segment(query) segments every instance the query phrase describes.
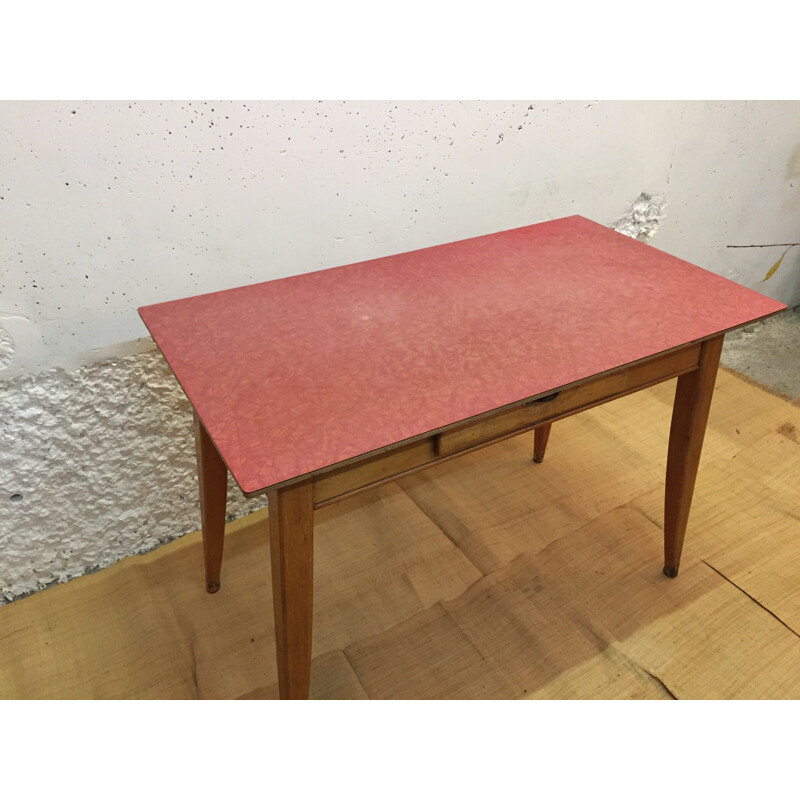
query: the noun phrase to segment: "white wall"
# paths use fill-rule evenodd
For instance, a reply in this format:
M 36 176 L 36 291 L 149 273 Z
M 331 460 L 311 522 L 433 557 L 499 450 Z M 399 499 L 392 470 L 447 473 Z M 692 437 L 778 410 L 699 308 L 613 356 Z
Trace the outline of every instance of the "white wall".
M 790 251 L 777 275 L 764 285 L 761 279 L 782 249 L 728 249 L 727 245 L 800 241 L 800 102 L 517 102 L 8 102 L 0 103 L 0 476 L 0 591 L 9 598 L 156 545 L 199 526 L 192 460 L 189 408 L 157 353 L 139 338 L 147 334 L 135 311 L 139 305 L 379 256 L 577 213 L 648 239 L 652 244 L 794 305 L 800 302 L 800 247 Z M 258 507 L 231 488 L 232 514 Z
M 0 104 L 0 206 L 3 223 L 0 323 L 14 343 L 0 376 L 9 377 L 52 366 L 76 367 L 91 351 L 147 335 L 134 310 L 138 305 L 368 258 L 575 213 L 609 224 L 618 219 L 642 192 L 665 195 L 665 214 L 656 245 L 754 286 L 775 251 L 726 249 L 726 244 L 796 241 L 800 235 L 797 147 L 800 143 L 800 103 L 464 102 L 8 102 Z M 796 249 L 794 270 L 788 263 L 765 289 L 787 302 L 800 302 Z

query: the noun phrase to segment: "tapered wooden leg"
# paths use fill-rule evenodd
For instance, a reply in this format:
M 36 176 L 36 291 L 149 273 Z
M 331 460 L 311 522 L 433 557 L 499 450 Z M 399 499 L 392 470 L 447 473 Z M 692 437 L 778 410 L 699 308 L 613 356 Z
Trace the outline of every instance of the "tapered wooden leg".
M 536 463 L 541 463 L 544 457 L 552 423 L 548 423 L 539 426 L 534 429 L 534 442 L 533 461 Z
M 313 487 L 311 481 L 268 492 L 268 509 L 276 643 L 280 699 L 308 699 L 311 668 L 313 590 Z
M 227 468 L 199 418 L 195 413 L 195 431 L 197 458 L 206 588 L 210 594 L 219 590 L 221 567 L 223 552 L 227 494 Z
M 700 354 L 699 368 L 678 378 L 674 403 L 669 442 L 665 492 L 664 537 L 665 561 L 664 574 L 672 578 L 677 576 L 700 456 L 724 337 L 721 335 L 703 343 Z

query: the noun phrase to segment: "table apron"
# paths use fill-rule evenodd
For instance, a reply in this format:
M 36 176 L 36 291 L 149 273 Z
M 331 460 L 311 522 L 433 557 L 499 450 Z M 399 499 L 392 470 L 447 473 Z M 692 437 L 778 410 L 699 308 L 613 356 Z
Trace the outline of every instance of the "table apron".
M 693 371 L 698 368 L 701 344 L 696 343 L 660 356 L 569 386 L 554 395 L 529 399 L 513 407 L 497 410 L 410 443 L 398 446 L 313 477 L 313 507 L 318 508 L 358 492 L 478 449 L 648 387 Z

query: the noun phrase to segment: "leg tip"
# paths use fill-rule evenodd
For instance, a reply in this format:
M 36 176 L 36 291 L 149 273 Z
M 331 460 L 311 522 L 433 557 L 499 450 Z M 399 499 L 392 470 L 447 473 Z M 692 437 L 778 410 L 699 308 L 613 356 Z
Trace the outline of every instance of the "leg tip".
M 534 456 L 533 458 L 533 462 L 539 464 L 543 462 L 543 457 L 538 457 Z
M 663 574 L 670 578 L 675 578 L 678 573 L 678 565 L 674 566 L 665 566 L 663 569 Z
M 221 585 L 219 581 L 206 581 L 206 591 L 209 593 L 215 593 L 219 590 Z

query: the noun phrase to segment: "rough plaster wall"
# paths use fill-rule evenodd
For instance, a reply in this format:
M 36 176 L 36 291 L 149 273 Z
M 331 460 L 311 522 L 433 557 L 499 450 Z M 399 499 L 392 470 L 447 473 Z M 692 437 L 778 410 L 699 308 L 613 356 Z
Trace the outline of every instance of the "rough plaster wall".
M 143 552 L 199 527 L 200 521 L 191 408 L 162 357 L 152 345 L 140 353 L 67 371 L 59 368 L 8 382 L 0 388 L 0 494 L 3 510 L 0 531 L 0 593 L 8 599 L 113 563 L 126 555 Z M 228 515 L 230 519 L 264 506 L 265 498 L 246 499 L 229 477 Z
M 795 248 L 769 286 L 758 285 L 771 251 L 725 249 L 735 239 L 797 241 L 799 104 L 574 103 L 477 103 L 0 103 L 0 210 L 3 238 L 0 254 L 0 483 L 0 592 L 8 599 L 161 544 L 199 526 L 191 419 L 187 402 L 157 350 L 135 342 L 146 333 L 135 312 L 137 305 L 374 257 L 578 212 L 790 302 L 800 300 L 800 248 Z M 229 517 L 260 507 L 230 486 Z

